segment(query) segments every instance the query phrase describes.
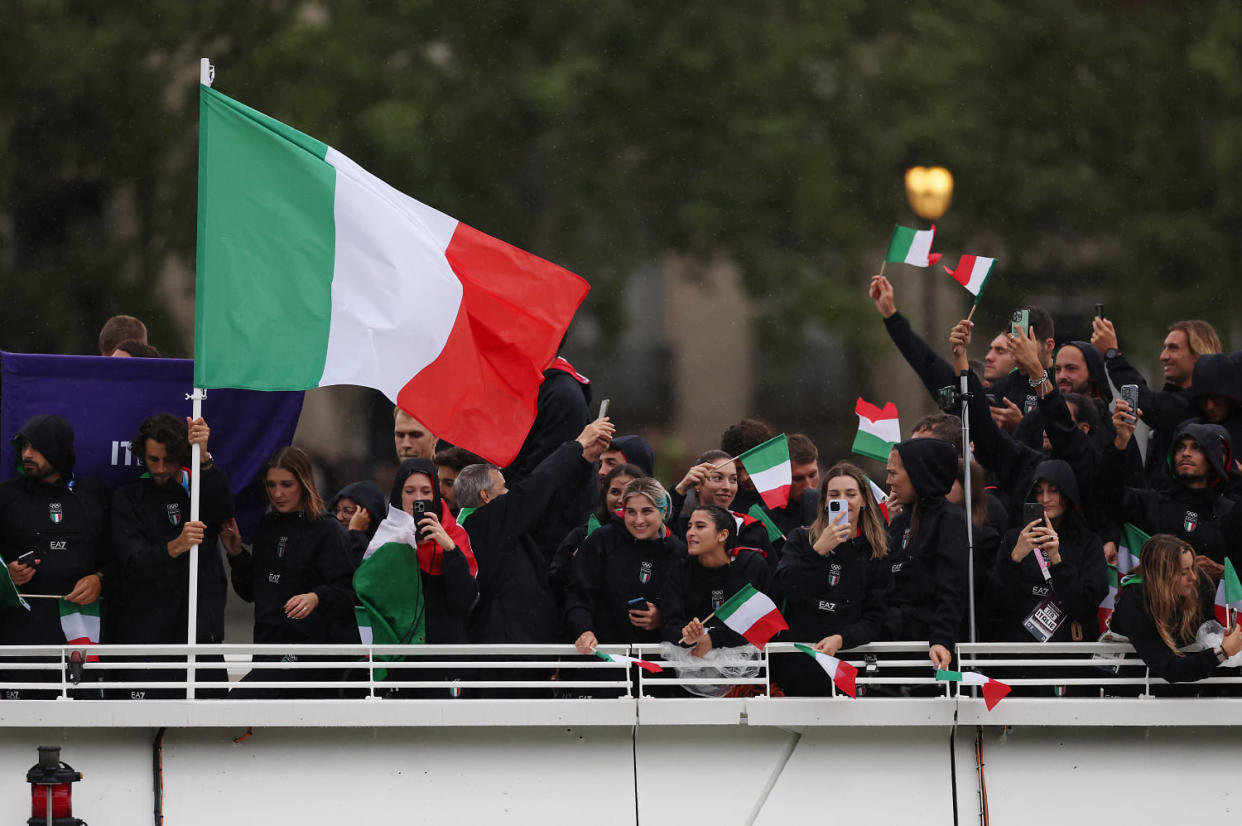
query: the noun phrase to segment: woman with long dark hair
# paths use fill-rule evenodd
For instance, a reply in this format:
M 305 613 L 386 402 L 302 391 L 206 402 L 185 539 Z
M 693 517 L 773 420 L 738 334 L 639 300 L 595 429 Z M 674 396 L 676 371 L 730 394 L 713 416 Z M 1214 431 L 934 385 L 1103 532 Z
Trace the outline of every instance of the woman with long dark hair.
M 834 656 L 841 650 L 869 643 L 878 638 L 884 627 L 887 600 L 893 581 L 888 552 L 887 527 L 863 470 L 849 462 L 839 462 L 824 474 L 820 487 L 820 511 L 812 526 L 797 528 L 788 536 L 776 574 L 776 591 L 784 600 L 784 615 L 790 628 L 780 639 L 810 643 L 817 651 Z M 785 654 L 773 658 L 774 678 L 787 695 L 816 696 L 831 693 L 831 680 L 817 663 L 802 654 Z M 834 523 L 828 504 L 844 499 L 846 519 Z
M 1189 653 L 1180 650 L 1194 641 L 1200 624 L 1212 615 L 1214 593 L 1210 580 L 1196 566 L 1194 548 L 1183 540 L 1168 534 L 1156 534 L 1145 543 L 1140 553 L 1140 564 L 1122 582 L 1110 628 L 1127 637 L 1152 674 L 1171 682 L 1192 682 L 1212 675 L 1222 663 L 1242 650 L 1242 629 L 1235 623 L 1217 647 Z
M 740 523 L 737 534 L 737 545 L 762 551 L 770 568 L 776 568 L 777 556 L 764 523 L 753 515 L 730 510 L 737 496 L 739 485 L 738 463 L 723 450 L 709 450 L 700 455 L 696 463 L 676 485 L 670 493 L 672 506 L 671 528 L 676 535 L 684 536 L 690 517 L 682 513 L 688 492 L 692 489 L 696 491 L 698 504 L 716 505 L 732 513 Z

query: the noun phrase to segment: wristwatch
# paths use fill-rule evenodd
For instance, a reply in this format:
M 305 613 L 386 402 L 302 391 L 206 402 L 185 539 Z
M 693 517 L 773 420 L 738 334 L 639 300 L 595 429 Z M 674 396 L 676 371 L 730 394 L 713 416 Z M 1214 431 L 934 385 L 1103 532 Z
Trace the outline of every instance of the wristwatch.
M 1222 646 L 1218 646 L 1213 649 L 1219 664 L 1223 664 L 1226 660 L 1227 656 Z
M 1041 386 L 1044 382 L 1049 381 L 1048 371 L 1045 369 L 1037 380 L 1034 378 L 1028 378 L 1029 385 L 1032 389 L 1036 389 Z
M 1105 356 L 1106 360 L 1111 360 L 1116 358 L 1121 355 L 1121 351 L 1114 347 L 1109 347 L 1105 352 Z

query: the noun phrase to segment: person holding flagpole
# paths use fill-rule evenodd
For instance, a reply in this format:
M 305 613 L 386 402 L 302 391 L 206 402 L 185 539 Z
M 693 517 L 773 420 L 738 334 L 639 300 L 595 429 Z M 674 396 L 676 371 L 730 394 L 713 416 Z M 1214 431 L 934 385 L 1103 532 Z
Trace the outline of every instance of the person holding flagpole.
M 892 565 L 888 557 L 889 539 L 885 523 L 864 471 L 849 462 L 839 462 L 826 472 L 819 489 L 821 508 L 812 526 L 795 529 L 788 537 L 776 575 L 776 594 L 784 599 L 784 615 L 791 628 L 783 636 L 791 641 L 811 643 L 813 650 L 835 657 L 839 651 L 873 642 L 883 631 L 889 595 L 893 585 Z M 830 694 L 832 680 L 816 662 L 798 653 L 773 657 L 774 678 L 786 695 L 819 696 Z M 846 500 L 848 519 L 834 524 L 827 505 L 834 500 Z
M 739 490 L 738 464 L 735 457 L 722 450 L 709 450 L 704 452 L 671 491 L 671 509 L 670 526 L 676 536 L 684 536 L 690 517 L 682 514 L 687 494 L 691 489 L 696 490 L 699 504 L 713 504 L 731 512 L 739 523 L 737 545 L 757 549 L 763 553 L 770 567 L 774 569 L 777 561 L 776 554 L 763 522 L 750 515 L 730 510 Z

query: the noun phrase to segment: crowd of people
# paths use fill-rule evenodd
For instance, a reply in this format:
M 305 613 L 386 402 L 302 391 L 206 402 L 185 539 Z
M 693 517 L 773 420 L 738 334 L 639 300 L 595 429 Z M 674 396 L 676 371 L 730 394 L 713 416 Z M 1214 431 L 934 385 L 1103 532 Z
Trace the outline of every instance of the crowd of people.
M 802 642 L 829 656 L 880 640 L 926 641 L 929 665 L 950 670 L 959 641 L 1091 641 L 1100 637 L 1101 606 L 1110 595 L 1110 566 L 1123 565 L 1109 632 L 1129 639 L 1154 676 L 1181 683 L 1221 673 L 1242 647 L 1238 626 L 1216 629 L 1217 644 L 1195 647 L 1228 563 L 1242 563 L 1242 468 L 1231 447 L 1242 432 L 1242 369 L 1206 321 L 1171 324 L 1161 354 L 1161 386 L 1150 385 L 1121 352 L 1116 325 L 1097 315 L 1091 340 L 1057 341 L 1053 318 L 1040 307 L 1025 308 L 1022 322 L 992 335 L 982 362 L 969 361 L 975 324 L 965 319 L 952 328 L 942 356 L 897 312 L 893 285 L 876 275 L 869 292 L 895 346 L 945 412 L 922 418 L 888 456 L 883 496 L 860 467 L 844 458 L 823 463 L 811 438 L 788 434 L 792 481 L 786 505 L 765 505 L 738 456 L 777 435 L 765 422 L 747 418 L 732 426 L 669 488 L 653 477 L 654 450 L 639 434 L 619 435 L 609 417 L 592 418 L 590 383 L 559 357 L 545 371 L 534 424 L 517 458 L 503 469 L 440 439 L 403 409 L 393 409 L 394 445 L 401 466 L 388 495 L 372 480 L 353 481 L 328 500 L 318 491 L 310 455 L 297 446 L 277 449 L 261 471 L 269 506 L 248 545 L 238 529 L 228 477 L 211 457 L 209 423 L 157 412 L 138 424 L 132 445 L 146 472 L 112 492 L 74 473 L 73 428 L 57 415 L 34 416 L 15 437 L 20 475 L 0 484 L 0 552 L 17 591 L 103 607 L 102 643 L 184 643 L 190 607 L 189 550 L 198 544 L 197 642 L 222 643 L 227 588 L 254 605 L 254 642 L 290 647 L 286 653 L 258 658 L 247 677 L 217 695 L 267 698 L 284 692 L 248 683 L 334 679 L 332 669 L 275 667 L 263 661 L 298 659 L 297 644 L 359 642 L 355 577 L 382 522 L 403 511 L 416 527 L 418 577 L 407 580 L 409 639 L 430 644 L 572 643 L 585 656 L 602 644 L 663 643 L 694 657 L 747 643 L 713 614 L 748 585 L 773 598 L 790 627 L 776 639 Z M 0 645 L 64 645 L 60 600 L 31 598 L 29 607 L 0 608 Z M 812 657 L 784 653 L 773 658 L 773 690 L 788 695 L 827 695 L 832 681 Z M 570 677 L 533 667 L 517 677 L 574 694 Z M 201 454 L 199 518 L 190 520 L 190 451 Z M 130 326 L 106 355 L 147 346 Z M 963 459 L 961 410 L 968 410 L 973 461 Z M 172 695 L 150 685 L 123 692 L 134 698 Z M 3 670 L 0 680 L 17 685 L 38 672 Z M 1127 536 L 1127 524 L 1151 536 L 1139 549 Z M 207 680 L 226 680 L 223 667 L 208 660 Z M 1134 435 L 1139 421 L 1147 425 L 1145 452 Z M 41 696 L 19 687 L 6 689 L 6 697 Z M 945 393 L 966 375 L 967 393 Z M 447 696 L 430 688 L 408 696 Z M 470 677 L 465 660 L 453 676 Z

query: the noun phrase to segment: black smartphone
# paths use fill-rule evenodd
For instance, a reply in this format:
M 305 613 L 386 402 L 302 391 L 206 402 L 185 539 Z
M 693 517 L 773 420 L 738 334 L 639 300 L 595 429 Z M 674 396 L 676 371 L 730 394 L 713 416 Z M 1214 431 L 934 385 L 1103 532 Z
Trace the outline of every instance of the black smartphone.
M 416 522 L 431 510 L 432 501 L 428 500 L 417 500 L 411 503 L 411 513 L 414 517 Z
M 1097 303 L 1095 306 L 1095 316 L 1102 319 L 1104 318 L 1104 305 L 1101 303 Z
M 1129 420 L 1133 422 L 1137 419 L 1136 413 L 1138 409 L 1138 393 L 1139 389 L 1136 384 L 1125 384 L 1119 388 L 1121 399 L 1127 402 L 1130 408 Z
M 1044 519 L 1044 507 L 1039 503 L 1028 502 L 1024 504 L 1023 515 L 1023 529 L 1032 522 L 1039 520 L 1042 523 Z
M 646 599 L 642 597 L 637 597 L 629 600 L 627 603 L 627 610 L 631 611 L 640 610 L 647 610 L 647 606 L 648 604 Z
M 24 565 L 31 566 L 35 564 L 35 551 L 32 550 L 18 556 L 15 561 Z

